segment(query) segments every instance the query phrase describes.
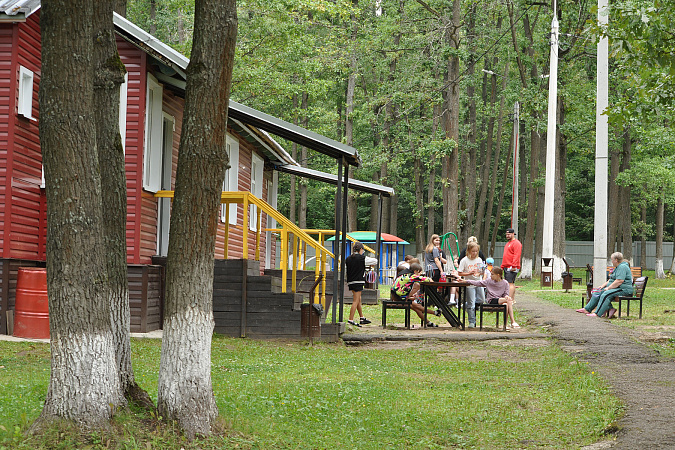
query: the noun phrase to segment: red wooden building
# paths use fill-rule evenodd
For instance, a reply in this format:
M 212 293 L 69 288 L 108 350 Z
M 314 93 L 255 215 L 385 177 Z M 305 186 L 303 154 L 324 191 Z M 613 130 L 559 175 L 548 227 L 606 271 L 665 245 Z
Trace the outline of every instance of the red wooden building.
M 120 129 L 124 145 L 127 182 L 127 256 L 133 331 L 148 331 L 161 328 L 162 295 L 162 257 L 166 255 L 169 231 L 170 199 L 155 197 L 158 191 L 172 190 L 182 123 L 188 59 L 122 17 L 115 15 L 114 21 L 119 53 L 128 73 L 121 90 L 120 111 Z M 42 266 L 45 260 L 46 204 L 38 126 L 39 122 L 38 93 L 41 72 L 40 51 L 40 0 L 2 0 L 0 6 L 0 333 L 8 333 L 7 312 L 12 309 L 18 266 Z M 355 149 L 231 101 L 229 115 L 227 148 L 231 166 L 226 175 L 223 191 L 247 191 L 276 208 L 278 176 L 276 168 L 298 165 L 270 135 L 268 131 L 334 157 L 343 164 L 358 166 L 360 161 Z M 263 214 L 259 225 L 256 221 L 255 205 L 245 215 L 244 206 L 235 204 L 222 211 L 215 256 L 247 259 L 255 250 L 258 235 L 259 261 L 252 272 L 262 274 L 265 268 L 273 268 L 276 255 L 276 239 L 268 232 L 258 234 L 257 228 L 275 228 L 272 219 Z M 248 248 L 246 253 L 242 245 L 247 240 Z

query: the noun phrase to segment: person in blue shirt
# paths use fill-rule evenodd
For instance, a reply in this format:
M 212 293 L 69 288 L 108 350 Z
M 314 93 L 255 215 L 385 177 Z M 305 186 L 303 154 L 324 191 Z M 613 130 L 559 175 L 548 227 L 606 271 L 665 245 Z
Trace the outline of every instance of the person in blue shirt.
M 618 296 L 629 296 L 633 294 L 633 281 L 629 263 L 623 259 L 623 255 L 619 252 L 616 252 L 611 255 L 611 259 L 614 269 L 609 279 L 604 283 L 600 287 L 591 297 L 585 307 L 575 311 L 583 313 L 590 317 L 594 317 L 603 316 L 607 311 L 610 319 L 614 317 L 616 310 L 611 304 L 612 299 Z M 594 314 L 593 311 L 597 306 L 597 310 Z

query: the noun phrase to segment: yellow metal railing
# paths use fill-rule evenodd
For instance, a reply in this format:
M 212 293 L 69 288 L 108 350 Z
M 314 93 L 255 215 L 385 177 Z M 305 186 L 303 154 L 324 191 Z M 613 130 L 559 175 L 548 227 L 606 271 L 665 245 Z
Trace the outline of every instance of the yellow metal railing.
M 323 247 L 326 239 L 326 237 L 334 236 L 337 232 L 335 230 L 323 229 L 303 229 L 302 231 L 306 232 L 309 235 L 318 235 L 318 240 L 319 244 Z M 375 255 L 375 257 L 378 257 L 378 253 L 370 247 L 364 244 L 364 248 Z M 346 238 L 352 242 L 359 242 L 348 234 L 347 234 Z M 301 263 L 301 269 L 304 270 L 306 261 L 305 262 L 305 258 L 302 258 Z M 306 254 L 306 246 L 300 249 L 300 254 L 302 255 Z M 282 230 L 275 228 L 273 229 L 266 229 L 266 231 L 279 232 Z
M 289 251 L 289 235 L 295 236 L 290 254 L 293 259 L 291 291 L 296 293 L 297 287 L 297 275 L 299 247 L 302 245 L 314 248 L 317 256 L 317 263 L 315 269 L 315 280 L 319 278 L 319 272 L 323 274 L 320 290 L 315 290 L 313 302 L 320 302 L 325 308 L 326 304 L 326 263 L 329 257 L 334 259 L 334 254 L 325 248 L 322 243 L 317 242 L 308 234 L 293 223 L 265 201 L 258 198 L 248 191 L 223 191 L 221 195 L 221 204 L 225 204 L 225 213 L 224 217 L 229 218 L 229 205 L 234 204 L 243 204 L 243 234 L 242 242 L 243 248 L 243 259 L 248 259 L 249 254 L 248 243 L 249 205 L 254 204 L 256 208 L 255 259 L 260 260 L 260 239 L 262 231 L 261 222 L 261 216 L 263 212 L 280 224 L 281 228 L 264 230 L 280 232 L 281 238 L 281 254 L 282 292 L 287 292 Z M 224 259 L 228 259 L 229 220 L 225 220 L 224 224 L 225 228 L 224 249 L 223 255 Z M 175 191 L 158 191 L 154 197 L 173 198 Z

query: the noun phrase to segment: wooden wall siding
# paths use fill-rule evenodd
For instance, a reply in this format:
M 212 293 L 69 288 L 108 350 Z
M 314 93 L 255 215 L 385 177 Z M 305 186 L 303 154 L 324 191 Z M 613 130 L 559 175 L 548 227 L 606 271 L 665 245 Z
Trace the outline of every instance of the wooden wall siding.
M 135 265 L 128 265 L 128 276 L 131 332 L 140 332 L 144 333 L 156 330 L 161 328 L 161 310 L 163 306 L 161 278 L 161 272 L 162 268 L 159 266 Z
M 39 13 L 30 16 L 26 22 L 15 27 L 13 65 L 11 76 L 15 85 L 10 93 L 12 106 L 9 117 L 12 126 L 11 158 L 11 174 L 8 178 L 8 191 L 12 194 L 4 196 L 7 204 L 5 221 L 9 222 L 5 232 L 9 240 L 5 245 L 5 256 L 20 259 L 43 259 L 45 255 L 44 243 L 39 237 L 45 232 L 40 227 L 44 224 L 41 218 L 41 205 L 44 200 L 44 191 L 40 189 L 42 170 L 42 159 L 39 138 L 38 121 L 39 117 L 38 106 L 38 93 L 41 70 L 40 61 L 40 42 Z M 27 119 L 17 114 L 19 65 L 31 70 L 34 74 L 32 120 Z
M 16 88 L 18 76 L 14 77 L 13 62 L 13 41 L 17 25 L 0 24 L 0 231 L 0 257 L 6 257 L 8 253 L 5 246 L 6 242 L 5 235 L 9 233 L 9 225 L 7 205 L 7 192 L 11 190 L 11 167 L 10 163 L 13 145 L 13 135 L 10 126 L 10 118 L 14 118 L 10 112 L 16 105 L 16 99 L 12 94 Z
M 140 263 L 141 248 L 137 243 L 141 241 L 141 220 L 143 203 L 142 199 L 143 149 L 145 118 L 146 88 L 146 54 L 118 36 L 117 41 L 118 51 L 128 73 L 127 86 L 127 107 L 125 153 L 125 167 L 127 182 L 127 262 L 131 264 Z
M 19 267 L 36 267 L 40 266 L 40 262 L 12 259 L 0 259 L 0 334 L 7 334 L 7 316 L 6 311 L 10 310 L 14 310 L 16 293 L 16 287 Z
M 154 197 L 154 193 L 143 191 L 142 196 L 141 229 L 140 240 L 136 241 L 140 251 L 138 260 L 133 263 L 150 264 L 152 256 L 157 255 L 157 231 L 158 209 L 158 199 Z M 171 184 L 173 190 L 175 187 L 175 177 L 178 160 L 178 152 L 180 141 L 180 134 L 182 127 L 184 100 L 165 87 L 163 90 L 163 112 L 173 117 L 175 121 L 175 129 L 173 130 L 172 173 L 172 179 Z M 142 176 L 143 152 L 143 146 L 141 141 L 141 149 L 139 158 L 141 171 Z M 142 184 L 138 185 L 142 190 Z

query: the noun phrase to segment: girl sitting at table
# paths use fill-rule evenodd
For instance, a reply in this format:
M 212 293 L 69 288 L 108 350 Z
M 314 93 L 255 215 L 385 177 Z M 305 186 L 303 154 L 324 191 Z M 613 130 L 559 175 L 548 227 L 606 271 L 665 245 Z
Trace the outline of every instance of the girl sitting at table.
M 432 281 L 432 279 L 424 275 L 423 267 L 417 262 L 410 264 L 411 274 L 403 274 L 396 279 L 391 289 L 396 295 L 402 299 L 407 299 L 411 300 L 411 309 L 417 314 L 420 319 L 424 320 L 425 307 L 419 283 L 422 281 Z M 426 312 L 437 316 L 441 316 L 441 311 L 426 308 Z M 437 327 L 439 326 L 428 320 L 427 327 Z
M 509 285 L 507 281 L 503 279 L 503 270 L 499 267 L 493 267 L 490 278 L 483 280 L 464 280 L 468 283 L 474 286 L 481 286 L 486 288 L 486 300 L 487 304 L 507 304 L 507 314 L 511 323 L 510 327 L 516 329 L 521 327 L 514 321 L 513 302 L 512 298 L 508 295 L 509 291 Z
M 469 242 L 467 246 L 466 256 L 461 259 L 459 263 L 458 274 L 468 280 L 479 280 L 483 279 L 483 261 L 479 255 L 479 245 L 474 242 Z M 481 287 L 470 286 L 466 288 L 465 308 L 468 313 L 469 324 L 469 328 L 476 328 L 476 320 L 475 309 L 477 304 L 482 304 L 485 300 L 485 290 Z

